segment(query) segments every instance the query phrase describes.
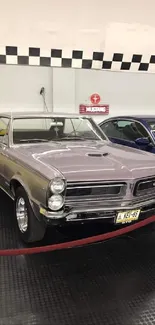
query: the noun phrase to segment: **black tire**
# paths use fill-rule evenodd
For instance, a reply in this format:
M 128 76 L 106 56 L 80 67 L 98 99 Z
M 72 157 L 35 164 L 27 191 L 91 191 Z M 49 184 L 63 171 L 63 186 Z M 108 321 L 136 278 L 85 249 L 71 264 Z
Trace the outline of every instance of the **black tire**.
M 36 242 L 42 240 L 44 236 L 46 231 L 46 227 L 45 223 L 38 220 L 35 215 L 31 206 L 28 196 L 23 187 L 18 187 L 16 191 L 15 200 L 15 214 L 18 230 L 23 241 L 27 243 L 31 243 Z M 27 224 L 27 228 L 24 232 L 20 230 L 19 225 L 17 219 L 17 213 L 16 209 L 17 203 L 21 197 L 22 198 L 23 198 L 25 202 L 25 208 L 26 206 L 28 220 Z

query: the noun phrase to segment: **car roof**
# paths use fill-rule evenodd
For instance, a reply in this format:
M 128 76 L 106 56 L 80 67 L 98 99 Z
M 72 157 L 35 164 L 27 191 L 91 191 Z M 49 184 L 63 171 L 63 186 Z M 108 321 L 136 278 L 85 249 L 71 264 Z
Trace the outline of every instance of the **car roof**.
M 101 122 L 99 123 L 101 124 L 107 121 L 107 120 L 120 119 L 130 119 L 143 120 L 141 119 L 146 120 L 148 120 L 155 119 L 155 115 L 123 115 L 119 116 L 114 116 L 104 120 Z
M 155 118 L 155 115 L 133 115 L 134 118 L 146 119 L 150 119 Z
M 125 118 L 123 117 L 128 118 L 145 119 L 150 119 L 155 118 L 155 115 L 126 115 L 124 116 L 119 116 L 119 118 L 123 118 L 121 117 Z
M 37 111 L 31 112 L 31 111 L 26 112 L 20 111 L 14 111 L 12 112 L 1 112 L 0 115 L 1 116 L 9 118 L 30 118 L 28 117 L 33 118 L 44 118 L 61 117 L 66 118 L 64 117 L 75 118 L 75 117 L 78 118 L 80 117 L 87 118 L 89 117 L 85 115 L 74 114 L 68 113 L 61 113 L 43 112 Z

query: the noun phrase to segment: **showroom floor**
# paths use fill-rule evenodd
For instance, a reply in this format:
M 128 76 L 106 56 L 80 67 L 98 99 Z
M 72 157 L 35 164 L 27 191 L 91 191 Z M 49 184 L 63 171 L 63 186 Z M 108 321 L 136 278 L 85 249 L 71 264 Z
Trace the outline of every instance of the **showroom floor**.
M 147 226 L 145 229 L 136 231 L 127 236 L 122 237 L 105 242 L 88 246 L 70 249 L 62 251 L 32 255 L 12 256 L 0 256 L 0 289 L 1 293 L 0 316 L 0 325 L 70 325 L 101 325 L 140 325 L 144 324 L 151 325 L 155 323 L 155 232 L 151 226 Z M 17 236 L 15 228 L 13 226 L 12 212 L 13 206 L 9 199 L 0 191 L 1 199 L 1 207 L 2 211 L 0 221 L 0 248 L 21 248 L 22 244 L 17 241 Z M 71 228 L 54 237 L 51 241 L 52 231 L 48 232 L 45 244 L 50 242 L 66 241 L 70 233 L 72 233 L 72 239 L 78 236 L 75 228 Z M 84 236 L 88 234 L 83 227 L 79 227 L 78 231 Z M 100 233 L 104 231 L 100 227 L 95 229 L 92 233 Z M 92 231 L 90 227 L 89 236 Z

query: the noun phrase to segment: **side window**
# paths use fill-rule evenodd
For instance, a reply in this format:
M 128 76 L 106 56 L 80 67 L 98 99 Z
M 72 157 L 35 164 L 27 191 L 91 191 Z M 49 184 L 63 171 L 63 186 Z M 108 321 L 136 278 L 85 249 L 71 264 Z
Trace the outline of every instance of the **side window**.
M 117 124 L 120 131 L 121 129 L 122 135 L 122 139 L 130 141 L 135 141 L 137 138 L 148 137 L 148 134 L 144 127 L 140 124 L 140 123 L 128 120 L 129 121 L 120 120 L 122 121 L 118 121 Z
M 103 131 L 107 136 L 108 137 L 116 138 L 121 139 L 123 138 L 122 130 L 123 124 L 120 128 L 118 125 L 118 122 L 116 121 L 110 121 L 106 123 L 104 123 L 101 127 L 101 128 Z
M 4 117 L 0 117 L 0 143 L 2 143 L 7 144 L 8 142 L 8 129 L 9 119 Z
M 144 127 L 140 124 L 140 123 L 128 120 L 115 120 L 107 123 L 102 126 L 103 131 L 105 132 L 108 137 L 111 137 L 129 141 L 134 141 L 138 138 L 144 137 L 148 137 L 148 134 Z
M 136 122 L 135 121 L 135 125 L 139 134 L 139 137 L 149 137 L 149 135 L 147 131 L 140 123 Z

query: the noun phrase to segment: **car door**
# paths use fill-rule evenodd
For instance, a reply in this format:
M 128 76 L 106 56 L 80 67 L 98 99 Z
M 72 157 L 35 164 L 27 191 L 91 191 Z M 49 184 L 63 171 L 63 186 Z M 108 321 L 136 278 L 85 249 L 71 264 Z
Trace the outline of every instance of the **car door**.
M 6 190 L 7 186 L 5 177 L 4 172 L 4 168 L 6 164 L 7 155 L 8 143 L 8 130 L 10 119 L 6 117 L 0 116 L 0 187 L 4 190 Z
M 149 138 L 151 145 L 152 140 L 149 134 L 143 125 L 139 122 L 134 120 L 126 119 L 114 119 L 103 123 L 103 124 L 99 126 L 101 127 L 103 131 L 108 137 L 110 141 L 123 145 L 135 148 L 142 150 L 153 152 L 153 146 L 138 146 L 135 142 L 136 139 L 140 138 L 145 137 Z

